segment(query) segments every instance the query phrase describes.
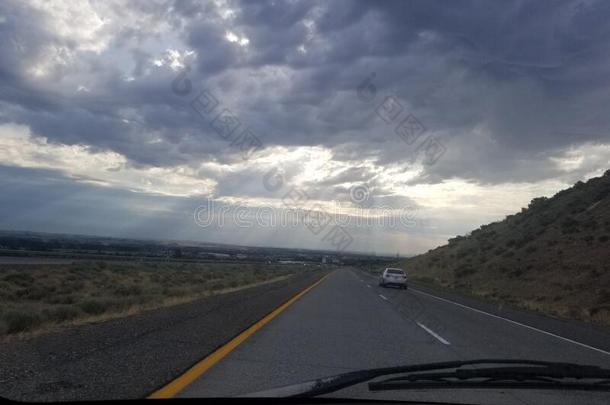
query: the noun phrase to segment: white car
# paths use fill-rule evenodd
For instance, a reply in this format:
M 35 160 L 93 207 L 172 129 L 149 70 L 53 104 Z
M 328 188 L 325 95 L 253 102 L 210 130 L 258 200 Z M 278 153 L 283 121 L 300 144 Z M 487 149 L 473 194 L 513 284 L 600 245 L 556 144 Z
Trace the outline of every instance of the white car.
M 407 278 L 406 274 L 402 269 L 394 268 L 386 268 L 382 273 L 380 277 L 379 284 L 380 286 L 384 287 L 392 285 L 399 287 L 403 289 L 407 289 Z

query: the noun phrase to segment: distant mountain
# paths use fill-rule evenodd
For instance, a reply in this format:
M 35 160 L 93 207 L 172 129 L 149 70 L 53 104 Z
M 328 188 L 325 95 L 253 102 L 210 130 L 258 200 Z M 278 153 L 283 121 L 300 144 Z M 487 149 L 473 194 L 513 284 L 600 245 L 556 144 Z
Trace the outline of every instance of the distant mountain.
M 405 267 L 414 279 L 457 290 L 464 293 L 537 311 L 556 316 L 590 321 L 610 326 L 610 169 L 602 176 L 585 182 L 579 182 L 570 188 L 559 192 L 551 198 L 542 197 L 533 199 L 527 208 L 501 221 L 482 226 L 469 234 L 450 239 L 448 244 L 405 261 Z

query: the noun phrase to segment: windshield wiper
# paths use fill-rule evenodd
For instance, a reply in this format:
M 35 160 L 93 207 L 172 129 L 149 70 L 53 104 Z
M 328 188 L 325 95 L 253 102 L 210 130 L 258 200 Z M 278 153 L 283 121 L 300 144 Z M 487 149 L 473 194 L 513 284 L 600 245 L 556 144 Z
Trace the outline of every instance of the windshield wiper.
M 521 367 L 491 367 L 475 369 L 458 369 L 452 372 L 426 373 L 413 373 L 377 382 L 368 383 L 370 391 L 441 388 L 451 389 L 460 388 L 476 388 L 551 389 L 610 391 L 610 371 L 594 366 L 583 366 L 571 364 L 556 364 L 543 366 L 539 365 Z
M 305 397 L 316 396 L 332 392 L 380 377 L 398 374 L 402 374 L 389 379 L 369 383 L 369 389 L 373 391 L 392 390 L 448 388 L 508 388 L 531 389 L 550 389 L 610 391 L 610 370 L 594 366 L 568 363 L 507 359 L 481 359 L 477 360 L 445 362 L 362 370 L 319 379 L 299 385 L 305 389 L 300 392 L 286 391 L 290 396 Z M 460 368 L 466 366 L 484 366 L 491 365 L 496 367 Z M 428 371 L 436 371 L 432 373 L 423 373 Z

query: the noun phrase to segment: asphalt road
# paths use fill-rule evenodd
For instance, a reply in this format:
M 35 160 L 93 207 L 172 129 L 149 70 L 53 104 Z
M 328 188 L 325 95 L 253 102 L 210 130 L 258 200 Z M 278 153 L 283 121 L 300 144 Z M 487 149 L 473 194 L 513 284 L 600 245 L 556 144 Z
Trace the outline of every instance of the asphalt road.
M 443 297 L 429 291 L 413 288 L 406 291 L 379 287 L 374 277 L 354 270 L 341 269 L 332 273 L 323 281 L 237 347 L 219 362 L 179 392 L 179 397 L 239 396 L 359 369 L 432 362 L 484 358 L 515 358 L 572 362 L 610 367 L 610 335 L 591 327 L 567 323 L 518 311 L 478 307 L 474 302 L 458 302 L 455 297 Z M 513 391 L 462 390 L 370 393 L 363 384 L 327 396 L 336 397 L 402 399 L 475 403 L 564 403 L 608 403 L 608 393 Z

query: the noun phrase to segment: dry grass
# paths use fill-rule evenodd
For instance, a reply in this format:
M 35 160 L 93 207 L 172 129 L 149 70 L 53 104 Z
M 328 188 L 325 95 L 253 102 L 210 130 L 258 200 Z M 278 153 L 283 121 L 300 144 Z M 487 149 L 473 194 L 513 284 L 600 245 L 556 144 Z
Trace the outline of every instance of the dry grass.
M 191 301 L 207 296 L 225 293 L 264 283 L 268 283 L 287 278 L 299 271 L 305 271 L 302 266 L 237 264 L 132 263 L 124 264 L 98 262 L 61 265 L 0 265 L 0 338 L 29 336 L 54 330 L 67 326 L 101 321 L 130 315 L 144 311 Z

